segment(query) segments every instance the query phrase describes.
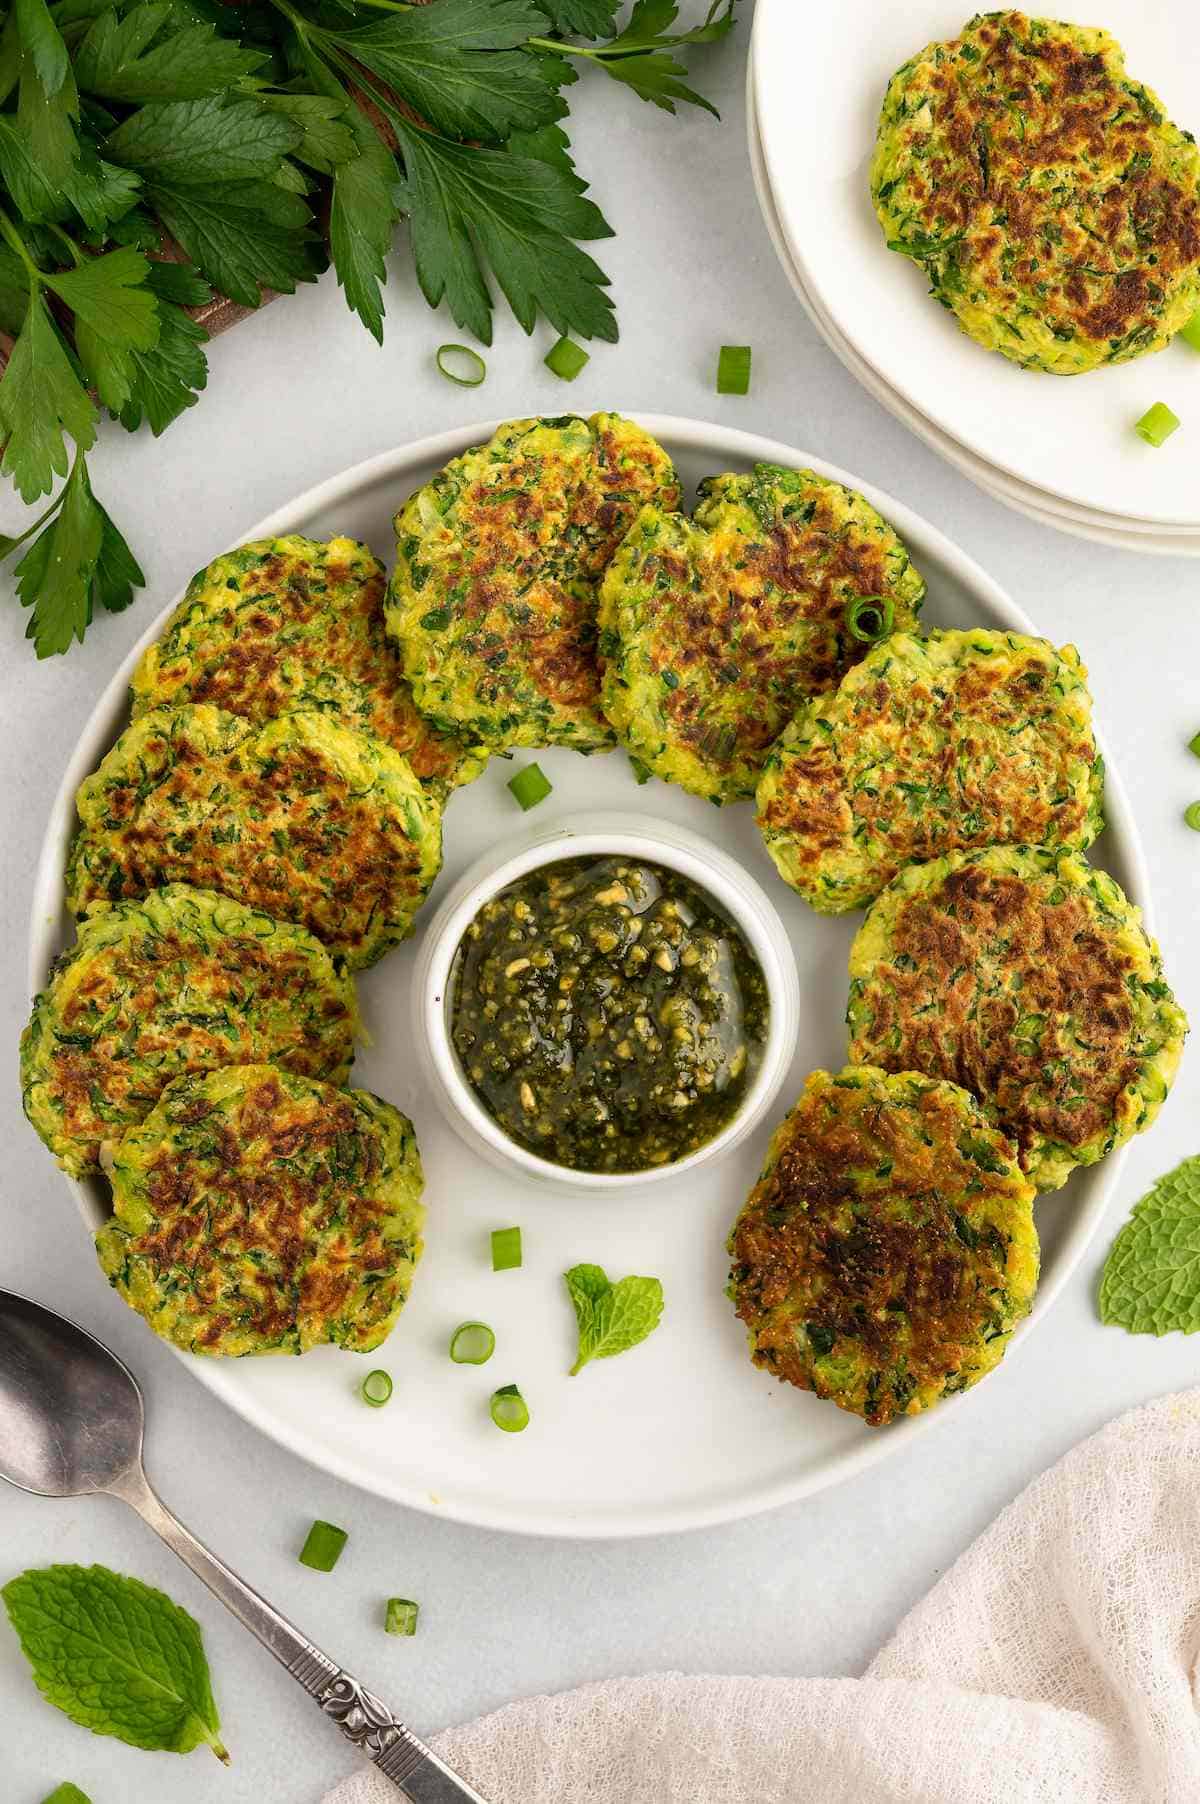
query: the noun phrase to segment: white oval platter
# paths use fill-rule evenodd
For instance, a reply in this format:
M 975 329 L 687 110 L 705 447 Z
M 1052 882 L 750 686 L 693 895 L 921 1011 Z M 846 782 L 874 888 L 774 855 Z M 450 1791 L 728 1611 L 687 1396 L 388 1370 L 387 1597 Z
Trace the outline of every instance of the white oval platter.
M 326 1347 L 300 1359 L 184 1360 L 190 1371 L 255 1426 L 323 1469 L 401 1504 L 498 1530 L 570 1537 L 613 1537 L 668 1532 L 729 1520 L 805 1496 L 880 1460 L 931 1427 L 947 1433 L 978 1391 L 881 1431 L 810 1396 L 786 1389 L 752 1367 L 725 1291 L 725 1234 L 761 1163 L 770 1122 L 710 1169 L 626 1195 L 560 1195 L 502 1174 L 460 1142 L 425 1089 L 411 1039 L 411 982 L 421 921 L 415 938 L 359 980 L 371 1045 L 356 1061 L 354 1078 L 403 1108 L 416 1123 L 427 1177 L 427 1249 L 408 1305 L 392 1338 L 369 1361 Z M 536 754 L 555 789 L 543 807 L 546 825 L 597 809 L 664 817 L 703 834 L 743 861 L 775 901 L 794 948 L 801 988 L 800 1036 L 777 1112 L 791 1103 L 809 1069 L 844 1063 L 845 962 L 858 917 L 817 917 L 776 879 L 746 805 L 719 810 L 668 785 L 637 786 L 622 753 L 585 758 L 559 749 Z M 860 489 L 900 532 L 928 583 L 927 623 L 1033 630 L 1026 616 L 975 563 L 906 506 L 805 451 L 727 428 L 628 409 L 675 457 L 690 503 L 700 477 L 764 460 L 808 467 Z M 297 530 L 319 538 L 342 532 L 366 541 L 390 563 L 392 512 L 447 460 L 491 434 L 487 422 L 385 453 L 311 489 L 240 535 L 243 541 Z M 75 792 L 125 724 L 128 677 L 139 653 L 162 629 L 165 608 L 117 672 L 84 727 L 51 813 L 36 880 L 30 942 L 31 990 L 72 935 L 62 898 Z M 575 1326 L 560 1274 L 580 1260 L 662 1278 L 668 1303 L 661 1327 L 643 1346 L 570 1377 Z M 1044 1273 L 1033 1313 L 1014 1338 L 1018 1346 L 1052 1302 L 1099 1224 L 1122 1162 L 1118 1155 L 1038 1204 Z M 447 807 L 444 868 L 429 908 L 486 849 L 519 835 L 529 826 L 504 786 L 513 766 L 500 759 Z M 1147 877 L 1129 807 L 1110 766 L 1107 831 L 1095 854 L 1145 909 Z M 494 1326 L 498 1351 L 484 1368 L 453 1366 L 446 1353 L 453 1328 L 471 1318 Z M 523 1435 L 504 1435 L 491 1425 L 486 1404 L 494 1388 L 517 1381 L 533 1417 Z M 524 1229 L 524 1267 L 496 1275 L 490 1270 L 489 1231 L 517 1223 Z M 391 1372 L 396 1391 L 384 1410 L 364 1407 L 355 1386 L 375 1363 Z M 92 1231 L 107 1210 L 101 1191 L 74 1186 L 84 1224 Z M 1011 1354 L 987 1384 L 1022 1383 L 1022 1363 Z

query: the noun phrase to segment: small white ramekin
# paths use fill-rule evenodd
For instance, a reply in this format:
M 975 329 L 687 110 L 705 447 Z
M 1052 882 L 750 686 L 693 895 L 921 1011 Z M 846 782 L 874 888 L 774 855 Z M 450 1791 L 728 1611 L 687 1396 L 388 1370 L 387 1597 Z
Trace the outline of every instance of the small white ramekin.
M 511 1173 L 515 1169 L 546 1184 L 581 1191 L 613 1191 L 676 1179 L 720 1158 L 749 1134 L 775 1098 L 793 1057 L 799 1021 L 799 988 L 794 957 L 781 920 L 759 884 L 733 859 L 691 830 L 657 819 L 642 819 L 636 829 L 612 814 L 587 814 L 565 821 L 547 822 L 513 847 L 511 841 L 480 858 L 451 890 L 424 933 L 413 985 L 416 1042 L 430 1086 L 449 1124 L 472 1148 Z M 455 954 L 469 924 L 486 901 L 527 872 L 568 858 L 628 855 L 675 870 L 715 898 L 742 932 L 764 973 L 769 1005 L 767 1038 L 759 1065 L 736 1114 L 718 1135 L 684 1159 L 642 1171 L 607 1173 L 576 1171 L 538 1156 L 511 1140 L 479 1102 L 462 1071 L 449 1031 L 450 981 Z

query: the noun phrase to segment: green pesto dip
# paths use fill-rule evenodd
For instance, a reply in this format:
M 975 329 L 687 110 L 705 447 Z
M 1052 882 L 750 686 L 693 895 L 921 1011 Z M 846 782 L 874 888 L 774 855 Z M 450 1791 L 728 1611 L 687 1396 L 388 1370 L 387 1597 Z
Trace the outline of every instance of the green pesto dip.
M 478 1099 L 509 1137 L 532 1153 L 575 1170 L 615 1173 L 648 1169 L 684 1158 L 714 1138 L 735 1115 L 761 1058 L 767 1032 L 768 1004 L 762 969 L 738 928 L 713 898 L 670 868 L 616 855 L 555 861 L 521 877 L 480 908 L 458 947 L 451 977 L 451 1035 L 461 1066 Z

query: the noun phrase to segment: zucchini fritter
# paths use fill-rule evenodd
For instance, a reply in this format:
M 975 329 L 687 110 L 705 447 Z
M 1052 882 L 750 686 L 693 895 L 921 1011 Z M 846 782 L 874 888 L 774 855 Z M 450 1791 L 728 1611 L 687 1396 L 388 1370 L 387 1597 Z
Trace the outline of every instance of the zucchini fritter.
M 486 444 L 453 460 L 396 514 L 397 556 L 385 613 L 419 708 L 440 727 L 493 747 L 567 745 L 585 753 L 612 744 L 612 732 L 600 712 L 595 591 L 606 564 L 644 501 L 678 505 L 679 487 L 668 455 L 648 434 L 616 414 L 510 421 Z
M 77 1178 L 101 1170 L 101 1153 L 129 1127 L 145 1119 L 167 1083 L 183 1073 L 233 1064 L 268 1062 L 336 1085 L 346 1081 L 358 1022 L 353 984 L 316 939 L 299 926 L 273 920 L 233 899 L 174 883 L 82 921 L 75 944 L 57 960 L 45 990 L 38 995 L 21 1041 L 21 1080 L 26 1115 L 65 1170 Z
M 935 295 L 973 339 L 1026 367 L 1064 375 L 1083 372 L 1161 349 L 1200 306 L 1200 155 L 1191 135 L 1170 123 L 1157 96 L 1127 75 L 1121 48 L 1104 30 L 1004 12 L 976 15 L 957 39 L 933 43 L 895 73 L 884 100 L 870 179 L 872 198 L 888 244 L 923 266 Z
M 876 1427 L 974 1384 L 1000 1361 L 1013 1328 L 1029 1310 L 1038 1277 L 1039 1251 L 1032 1213 L 1034 1188 L 1019 1170 L 1012 1145 L 987 1121 L 974 1099 L 959 1087 L 915 1075 L 852 1066 L 835 1075 L 820 1070 L 810 1076 L 798 1102 L 773 1136 L 764 1170 L 732 1231 L 730 1294 L 748 1331 L 752 1359 L 777 1377 L 835 1402 Z
M 1015 633 L 978 630 L 931 632 L 924 640 L 898 633 L 873 648 L 832 693 L 809 705 L 771 748 L 758 789 L 758 823 L 780 875 L 819 911 L 837 913 L 867 905 L 905 864 L 964 848 L 1014 842 L 1086 848 L 1102 830 L 1103 767 L 1095 746 L 1086 674 L 1073 645 L 1057 651 L 1047 641 Z
M 897 628 L 913 628 L 926 588 L 897 535 L 862 496 L 812 472 L 759 464 L 751 475 L 724 474 L 705 481 L 693 520 L 654 504 L 643 508 L 603 579 L 600 603 L 603 705 L 621 743 L 656 775 L 719 804 L 752 795 L 768 747 L 803 702 L 831 688 L 868 647 L 847 628 L 847 607 L 858 596 L 890 599 Z
M 406 761 L 383 742 L 337 725 L 325 714 L 299 710 L 258 726 L 207 705 L 150 711 L 131 725 L 78 792 L 80 827 L 69 858 L 66 895 L 73 913 L 93 912 L 176 880 L 232 895 L 277 918 L 302 924 L 352 968 L 367 966 L 407 935 L 441 863 L 441 804 L 419 784 Z
M 1077 1165 L 1091 1165 L 1151 1124 L 1168 1092 L 1180 1060 L 1187 1023 L 1163 976 L 1159 953 L 1118 884 L 1072 851 L 1010 846 L 954 854 L 903 870 L 871 907 L 851 949 L 849 1015 L 851 1059 L 950 1080 L 971 1090 L 1019 1150 L 1020 1162 L 1040 1191 L 1059 1188 Z
M 356 1352 L 370 1352 L 387 1337 L 406 1298 L 422 1248 L 422 1172 L 412 1125 L 399 1111 L 363 1090 L 344 1091 L 265 1065 L 244 1065 L 182 1076 L 171 1082 L 144 1123 L 127 1131 L 117 1148 L 112 1174 L 115 1214 L 96 1234 L 98 1257 L 112 1285 L 161 1337 L 192 1353 L 231 1356 L 279 1352 L 300 1354 L 327 1341 Z
M 327 712 L 336 722 L 380 738 L 407 759 L 418 778 L 444 790 L 473 779 L 483 767 L 483 756 L 433 728 L 416 708 L 394 648 L 385 633 L 383 612 L 386 578 L 384 568 L 365 545 L 341 536 L 325 543 L 292 535 L 245 545 L 216 559 L 194 577 L 159 640 L 145 651 L 131 678 L 134 718 L 158 706 L 205 702 L 259 723 L 296 708 Z

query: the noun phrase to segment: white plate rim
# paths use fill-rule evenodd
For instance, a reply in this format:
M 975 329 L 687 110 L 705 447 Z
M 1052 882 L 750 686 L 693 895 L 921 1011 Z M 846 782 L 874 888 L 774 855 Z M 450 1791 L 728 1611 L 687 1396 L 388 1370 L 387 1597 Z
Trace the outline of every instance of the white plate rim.
M 464 1506 L 442 1497 L 434 1508 L 425 1488 L 372 1479 L 328 1444 L 287 1427 L 236 1387 L 234 1362 L 195 1360 L 173 1349 L 187 1370 L 252 1426 L 316 1468 L 383 1498 L 444 1519 L 492 1530 L 559 1539 L 616 1540 L 701 1529 L 778 1508 L 846 1480 L 899 1450 L 951 1414 L 948 1407 L 908 1418 L 831 1457 L 804 1474 L 757 1486 L 751 1493 L 636 1515 L 620 1523 L 573 1508 L 530 1525 L 504 1506 Z M 1013 630 L 1036 633 L 1035 625 L 1000 585 L 934 525 L 905 504 L 856 475 L 785 443 L 724 425 L 630 408 L 618 409 L 668 446 L 728 460 L 763 461 L 808 468 L 859 491 L 892 523 L 909 546 L 922 546 Z M 182 590 L 165 605 L 126 654 L 85 721 L 51 807 L 35 874 L 29 933 L 28 979 L 31 994 L 41 988 L 53 959 L 63 915 L 65 855 L 73 827 L 75 791 L 112 742 L 124 712 L 131 671 L 181 598 Z M 229 541 L 231 546 L 296 530 L 366 488 L 395 477 L 399 496 L 407 468 L 441 464 L 492 435 L 499 419 L 456 428 L 386 451 L 313 485 Z M 1032 1311 L 1013 1333 L 1007 1361 L 1052 1306 L 1097 1231 L 1118 1183 L 1127 1147 L 1105 1160 L 1103 1175 L 1072 1217 L 1053 1270 L 1040 1284 Z M 1153 933 L 1148 870 L 1132 807 L 1099 733 L 1096 737 L 1106 766 L 1106 818 L 1127 873 L 1125 887 Z M 84 1186 L 64 1176 L 86 1228 L 93 1234 L 98 1220 Z M 979 1386 L 953 1400 L 953 1407 L 968 1407 Z
M 1007 483 L 1017 484 L 1038 496 L 1046 495 L 1061 505 L 1076 506 L 1102 519 L 1088 522 L 1094 530 L 1081 536 L 1097 539 L 1096 529 L 1112 518 L 1124 531 L 1124 521 L 1143 521 L 1147 531 L 1200 531 L 1200 514 L 1189 516 L 1173 515 L 1147 505 L 1137 514 L 1122 514 L 1092 506 L 1065 474 L 1060 480 L 1061 485 L 1052 490 L 1025 477 L 1012 461 L 989 455 L 982 441 L 973 443 L 924 410 L 915 382 L 907 381 L 902 366 L 886 375 L 866 348 L 855 345 L 857 356 L 871 368 L 879 382 L 901 397 L 907 406 Z M 795 207 L 781 200 L 776 204 L 780 227 L 801 280 L 812 295 L 817 296 L 822 290 L 806 258 Z M 788 16 L 788 8 L 777 0 L 761 0 L 755 13 L 754 40 L 761 45 L 775 21 Z M 763 71 L 788 59 L 784 56 L 759 58 L 755 83 L 759 117 L 763 117 L 762 94 L 771 77 Z M 761 134 L 761 143 L 774 194 L 778 195 L 778 164 L 768 134 Z M 853 345 L 854 341 L 839 325 L 837 332 Z M 836 317 L 832 306 L 824 307 L 831 320 Z M 1020 500 L 1013 500 L 1019 511 L 1025 511 Z M 927 38 L 936 35 L 936 28 L 926 33 Z
M 785 276 L 820 337 L 848 372 L 881 406 L 986 495 L 1035 523 L 1096 544 L 1137 554 L 1170 557 L 1200 557 L 1200 526 L 1171 529 L 1134 521 L 1121 522 L 1048 495 L 988 465 L 912 405 L 881 376 L 844 337 L 805 286 L 803 275 L 793 258 L 773 198 L 757 122 L 754 43 L 752 39 L 747 68 L 746 115 L 751 171 L 765 227 Z

